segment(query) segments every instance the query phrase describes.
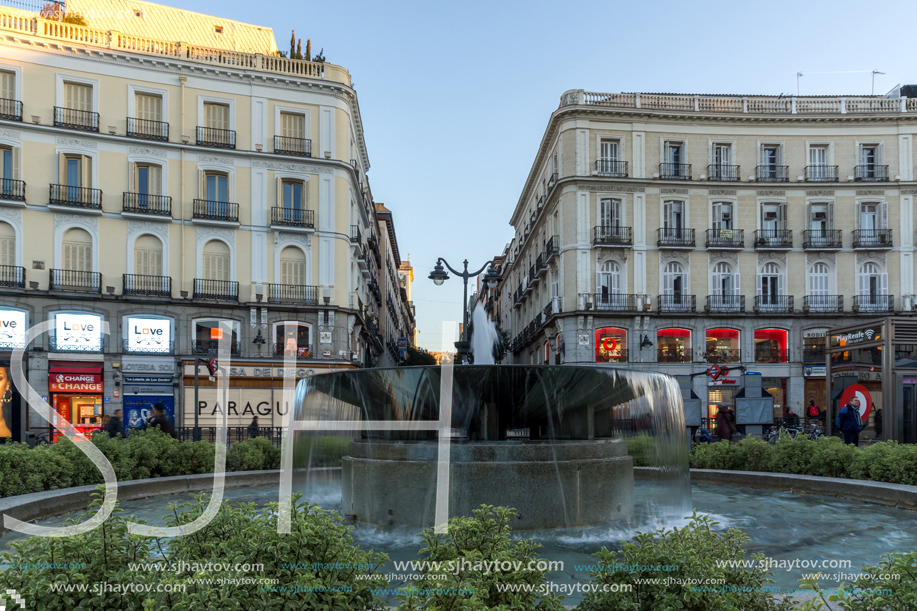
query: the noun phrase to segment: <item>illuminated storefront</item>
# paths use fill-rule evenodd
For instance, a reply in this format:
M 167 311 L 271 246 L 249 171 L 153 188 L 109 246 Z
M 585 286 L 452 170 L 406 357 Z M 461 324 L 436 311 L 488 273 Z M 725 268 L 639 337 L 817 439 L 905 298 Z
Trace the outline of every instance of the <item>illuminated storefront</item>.
M 50 394 L 52 407 L 65 421 L 74 425 L 82 434 L 89 436 L 101 426 L 103 399 L 103 362 L 50 361 L 49 365 L 48 390 Z M 57 438 L 56 432 L 54 438 L 55 442 Z
M 706 341 L 705 354 L 706 362 L 711 363 L 739 363 L 741 360 L 740 341 L 740 334 L 738 330 L 726 328 L 713 328 L 706 331 Z
M 788 340 L 788 332 L 784 329 L 769 328 L 771 329 L 759 329 L 754 332 L 754 354 L 756 363 L 789 363 Z
M 627 330 L 619 328 L 605 328 L 597 329 L 595 336 L 595 362 L 600 363 L 625 363 L 628 361 L 627 354 Z
M 661 363 L 692 363 L 691 331 L 687 329 L 675 328 L 657 330 L 657 361 Z

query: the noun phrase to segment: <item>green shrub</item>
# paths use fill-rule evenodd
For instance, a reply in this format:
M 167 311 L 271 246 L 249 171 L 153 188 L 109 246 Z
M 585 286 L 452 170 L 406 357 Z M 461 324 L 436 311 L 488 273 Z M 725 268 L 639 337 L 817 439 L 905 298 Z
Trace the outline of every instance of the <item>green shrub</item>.
M 342 436 L 313 434 L 305 436 L 299 438 L 293 450 L 293 465 L 297 468 L 303 468 L 307 466 L 316 468 L 327 467 L 340 467 L 342 458 L 347 455 L 349 445 L 353 439 L 349 436 Z
M 771 465 L 774 455 L 774 446 L 756 437 L 746 437 L 739 442 L 736 446 L 739 452 L 744 453 L 745 457 L 744 464 L 744 469 L 748 471 L 766 472 L 771 470 Z
M 814 446 L 807 474 L 826 477 L 851 478 L 851 471 L 859 451 L 856 447 L 850 444 L 846 444 L 839 437 L 822 437 Z
M 746 460 L 745 454 L 738 444 L 733 444 L 727 441 L 697 444 L 689 456 L 689 463 L 692 468 L 737 470 L 745 470 Z
M 848 586 L 845 582 L 838 586 L 832 586 L 832 592 L 829 596 L 819 587 L 817 577 L 803 580 L 802 587 L 813 589 L 816 595 L 815 599 L 809 600 L 797 607 L 798 611 L 821 611 L 825 609 L 841 609 L 847 611 L 912 611 L 917 605 L 917 552 L 884 554 L 877 566 L 864 566 L 861 573 L 880 576 L 880 579 L 858 579 Z
M 610 551 L 605 548 L 593 555 L 600 559 L 600 569 L 590 572 L 600 591 L 587 593 L 582 603 L 576 608 L 580 611 L 653 611 L 657 610 L 724 611 L 730 610 L 756 611 L 789 609 L 791 604 L 762 589 L 772 583 L 769 572 L 758 566 L 753 569 L 717 567 L 718 562 L 744 562 L 749 538 L 738 529 L 730 529 L 724 534 L 714 532 L 711 527 L 718 524 L 705 515 L 698 515 L 696 510 L 685 528 L 663 529 L 649 533 L 638 532 L 632 542 L 624 542 L 620 551 Z M 685 585 L 674 581 L 691 579 L 700 584 L 715 583 L 707 580 L 725 580 L 731 591 L 717 591 L 715 587 Z M 661 565 L 676 566 L 677 570 L 662 572 L 655 569 Z M 752 554 L 752 560 L 764 561 L 764 554 Z M 650 586 L 645 580 L 660 579 Z M 608 586 L 607 592 L 602 592 L 602 586 Z M 671 577 L 669 584 L 661 581 Z M 731 445 L 726 443 L 708 445 Z
M 473 512 L 473 517 L 456 517 L 449 520 L 448 534 L 436 534 L 433 528 L 425 529 L 421 536 L 426 546 L 420 550 L 422 560 L 438 564 L 435 569 L 428 563 L 416 572 L 422 576 L 402 591 L 398 598 L 401 602 L 398 611 L 445 611 L 455 609 L 474 611 L 495 609 L 516 610 L 562 611 L 563 607 L 560 597 L 553 593 L 499 591 L 498 586 L 533 586 L 537 588 L 546 584 L 546 571 L 524 570 L 531 561 L 539 559 L 536 550 L 541 546 L 530 539 L 516 539 L 511 537 L 509 523 L 516 513 L 511 508 L 484 506 Z M 473 564 L 481 562 L 510 562 L 522 568 L 505 572 L 498 570 L 485 571 Z M 454 593 L 426 595 L 428 590 L 446 590 Z M 471 563 L 470 567 L 461 561 Z
M 279 469 L 281 449 L 274 447 L 269 439 L 262 437 L 258 437 L 235 443 L 227 450 L 227 470 L 236 471 L 246 471 L 272 469 Z
M 770 470 L 777 473 L 800 474 L 809 474 L 816 443 L 803 434 L 794 439 L 781 433 L 781 437 L 775 445 L 773 458 L 770 465 Z

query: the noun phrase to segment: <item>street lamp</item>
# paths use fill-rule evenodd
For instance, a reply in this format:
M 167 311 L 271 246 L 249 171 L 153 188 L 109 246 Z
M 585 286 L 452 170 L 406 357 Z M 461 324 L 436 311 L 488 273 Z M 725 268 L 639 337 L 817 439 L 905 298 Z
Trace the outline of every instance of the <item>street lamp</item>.
M 441 286 L 445 280 L 449 279 L 449 274 L 443 269 L 443 264 L 455 275 L 463 278 L 464 288 L 463 311 L 463 328 L 461 340 L 455 343 L 459 363 L 463 362 L 465 356 L 469 351 L 470 344 L 467 340 L 468 318 L 468 311 L 467 307 L 468 297 L 467 293 L 468 287 L 468 280 L 479 275 L 489 266 L 488 270 L 484 277 L 484 281 L 491 290 L 496 287 L 500 279 L 499 273 L 494 269 L 492 260 L 488 262 L 478 270 L 472 273 L 468 273 L 468 259 L 464 260 L 464 271 L 460 272 L 451 267 L 444 259 L 438 258 L 433 271 L 428 276 L 437 286 Z

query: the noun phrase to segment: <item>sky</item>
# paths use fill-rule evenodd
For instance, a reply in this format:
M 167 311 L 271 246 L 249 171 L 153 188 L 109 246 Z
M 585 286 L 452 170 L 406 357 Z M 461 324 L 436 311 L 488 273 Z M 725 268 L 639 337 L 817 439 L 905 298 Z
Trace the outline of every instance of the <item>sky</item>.
M 458 269 L 465 258 L 475 270 L 500 253 L 513 236 L 509 220 L 523 187 L 549 119 L 564 91 L 754 94 L 796 94 L 798 71 L 800 94 L 870 94 L 873 69 L 886 73 L 875 76 L 875 92 L 883 94 L 898 84 L 917 84 L 912 32 L 917 2 L 705 2 L 534 2 L 480 1 L 370 2 L 331 0 L 311 3 L 180 0 L 158 0 L 164 4 L 273 28 L 280 50 L 288 49 L 291 28 L 303 42 L 311 38 L 313 53 L 323 48 L 326 61 L 349 69 L 358 96 L 371 168 L 368 174 L 374 198 L 392 210 L 402 260 L 410 258 L 415 274 L 413 291 L 420 347 L 442 351 L 444 322 L 453 324 L 462 319 L 462 281 L 454 276 L 437 288 L 427 277 L 439 256 Z

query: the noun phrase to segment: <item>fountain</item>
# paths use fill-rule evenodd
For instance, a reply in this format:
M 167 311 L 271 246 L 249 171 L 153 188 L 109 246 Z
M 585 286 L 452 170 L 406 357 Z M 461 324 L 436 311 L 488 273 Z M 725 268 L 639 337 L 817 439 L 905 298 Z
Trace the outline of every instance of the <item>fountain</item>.
M 484 308 L 479 302 L 473 312 L 472 318 L 474 331 L 471 337 L 471 349 L 476 364 L 481 365 L 494 364 L 493 350 L 498 341 L 499 337 L 496 324 L 488 318 Z

